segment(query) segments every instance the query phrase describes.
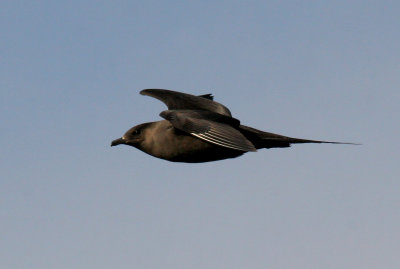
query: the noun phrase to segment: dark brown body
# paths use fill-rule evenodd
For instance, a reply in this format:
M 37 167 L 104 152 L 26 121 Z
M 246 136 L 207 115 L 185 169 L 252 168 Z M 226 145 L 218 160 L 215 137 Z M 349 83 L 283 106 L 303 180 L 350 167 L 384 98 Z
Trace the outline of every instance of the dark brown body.
M 224 159 L 237 157 L 245 153 L 245 152 L 230 149 L 215 145 L 197 138 L 173 127 L 171 123 L 166 120 L 148 123 L 143 135 L 147 138 L 139 143 L 131 144 L 135 147 L 142 151 L 155 157 L 175 162 L 180 162 L 195 163 L 220 160 Z
M 265 132 L 247 126 L 241 125 L 238 119 L 233 118 L 228 108 L 219 103 L 215 102 L 210 94 L 198 96 L 162 89 L 149 89 L 141 91 L 141 94 L 151 96 L 162 101 L 168 106 L 168 110 L 159 113 L 165 120 L 140 124 L 130 129 L 120 138 L 113 141 L 110 146 L 122 144 L 129 145 L 155 157 L 174 162 L 199 163 L 220 160 L 237 157 L 247 152 L 252 152 L 262 148 L 279 148 L 288 147 L 292 144 L 305 143 L 352 144 L 348 143 L 333 142 L 293 138 L 272 133 Z

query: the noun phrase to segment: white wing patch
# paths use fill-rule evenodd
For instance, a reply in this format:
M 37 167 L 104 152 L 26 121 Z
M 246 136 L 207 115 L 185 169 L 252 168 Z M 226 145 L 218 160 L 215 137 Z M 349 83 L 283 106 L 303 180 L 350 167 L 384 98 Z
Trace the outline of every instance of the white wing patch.
M 210 143 L 227 148 L 245 152 L 252 151 L 256 151 L 255 147 L 239 130 L 235 128 L 235 124 L 239 125 L 239 120 L 229 118 L 210 112 L 206 112 L 198 110 L 191 111 L 189 110 L 168 110 L 163 112 L 159 115 L 172 123 L 171 124 L 178 129 Z
M 210 129 L 208 132 L 200 133 L 191 133 L 191 135 L 195 136 L 201 139 L 217 145 L 241 151 L 246 151 L 244 152 L 252 151 L 256 151 L 254 145 L 239 133 L 232 140 L 232 135 L 225 134 L 218 131 L 214 129 Z

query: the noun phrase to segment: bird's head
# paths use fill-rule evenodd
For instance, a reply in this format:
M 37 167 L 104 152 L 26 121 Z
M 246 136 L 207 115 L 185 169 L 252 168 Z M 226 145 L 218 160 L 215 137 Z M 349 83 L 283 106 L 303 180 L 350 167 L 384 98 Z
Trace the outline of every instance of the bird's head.
M 145 137 L 144 132 L 147 127 L 150 123 L 145 123 L 133 127 L 126 132 L 122 137 L 112 141 L 111 146 L 116 146 L 122 144 L 123 144 L 135 147 L 139 147 L 140 144 L 144 141 Z

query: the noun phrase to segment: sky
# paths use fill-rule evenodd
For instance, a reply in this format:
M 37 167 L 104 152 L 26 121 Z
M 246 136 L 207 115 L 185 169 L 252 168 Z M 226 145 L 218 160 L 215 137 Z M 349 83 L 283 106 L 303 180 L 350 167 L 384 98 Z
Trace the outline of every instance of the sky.
M 0 269 L 135 268 L 328 268 L 400 268 L 400 168 L 399 164 L 400 66 L 400 5 L 398 1 L 148 1 L 45 1 L 17 1 L 5 0 L 0 2 L 0 139 Z M 156 99 L 138 95 L 143 88 L 164 88 L 195 94 L 213 93 L 215 100 L 226 105 L 243 124 L 292 137 L 362 143 L 361 146 L 303 144 L 284 149 L 266 149 L 234 159 L 200 164 L 173 163 L 154 158 L 128 146 L 110 147 L 110 142 L 119 137 L 132 126 L 145 122 L 160 120 L 159 113 L 167 108 Z

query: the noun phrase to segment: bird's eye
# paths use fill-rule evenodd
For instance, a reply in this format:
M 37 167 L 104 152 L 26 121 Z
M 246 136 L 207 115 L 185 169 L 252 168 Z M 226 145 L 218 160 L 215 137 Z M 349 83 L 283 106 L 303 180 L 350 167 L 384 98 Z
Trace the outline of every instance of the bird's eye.
M 137 129 L 133 131 L 133 135 L 138 135 L 142 132 L 138 129 Z

